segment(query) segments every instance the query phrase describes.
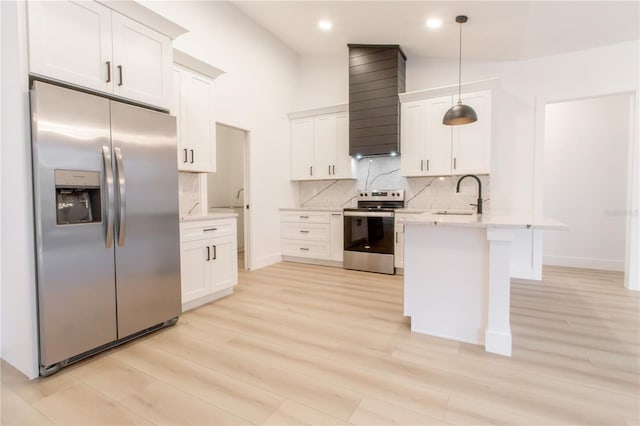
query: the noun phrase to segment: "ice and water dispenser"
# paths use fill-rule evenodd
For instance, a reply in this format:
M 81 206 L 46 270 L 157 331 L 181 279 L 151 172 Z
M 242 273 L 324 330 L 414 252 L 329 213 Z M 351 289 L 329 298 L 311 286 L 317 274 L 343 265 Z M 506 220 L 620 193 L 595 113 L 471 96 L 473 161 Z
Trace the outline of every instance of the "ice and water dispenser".
M 54 170 L 56 197 L 56 220 L 58 225 L 62 225 L 88 223 L 101 221 L 101 203 L 100 172 L 90 171 L 64 170 Z

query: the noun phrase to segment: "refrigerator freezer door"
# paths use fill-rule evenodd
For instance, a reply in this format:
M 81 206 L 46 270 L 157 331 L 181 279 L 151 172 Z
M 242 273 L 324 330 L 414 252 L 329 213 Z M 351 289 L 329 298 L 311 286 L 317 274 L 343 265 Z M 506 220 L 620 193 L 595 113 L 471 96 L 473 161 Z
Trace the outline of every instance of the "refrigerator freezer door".
M 109 100 L 39 82 L 35 82 L 31 94 L 34 183 L 34 203 L 36 211 L 36 231 L 40 361 L 42 366 L 48 366 L 116 340 L 116 325 L 114 247 L 106 248 L 107 224 L 110 210 L 107 200 L 107 191 L 114 193 L 105 177 L 103 146 L 110 147 Z M 55 170 L 79 172 L 67 173 L 72 180 L 99 175 L 99 192 L 92 202 L 99 205 L 100 221 L 83 223 L 57 224 L 57 209 L 66 207 L 57 205 L 59 200 L 64 204 L 64 194 L 71 190 L 56 187 Z M 93 192 L 98 190 L 92 181 Z M 58 181 L 59 187 L 65 183 Z
M 181 311 L 178 194 L 176 155 L 176 122 L 173 116 L 117 102 L 111 102 L 112 139 L 115 165 L 116 207 L 117 215 L 115 236 L 118 333 L 120 339 L 178 316 Z

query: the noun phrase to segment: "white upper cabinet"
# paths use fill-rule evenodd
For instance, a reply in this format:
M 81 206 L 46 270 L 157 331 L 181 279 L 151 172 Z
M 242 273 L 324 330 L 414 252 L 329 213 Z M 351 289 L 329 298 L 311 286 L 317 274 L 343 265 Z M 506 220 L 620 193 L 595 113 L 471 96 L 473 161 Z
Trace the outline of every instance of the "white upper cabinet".
M 182 171 L 201 172 L 216 172 L 216 126 L 214 106 L 214 79 L 175 63 L 173 70 L 173 96 L 171 113 L 177 117 L 178 133 L 178 169 Z
M 470 105 L 476 110 L 479 118 L 475 123 L 458 126 L 447 126 L 442 123 L 442 119 L 448 109 L 458 100 L 453 95 L 407 101 L 401 104 L 401 171 L 403 176 L 433 176 L 456 175 L 469 173 L 478 174 L 490 174 L 491 116 L 491 90 L 462 94 L 463 103 Z
M 353 160 L 349 155 L 349 135 L 348 112 L 336 112 L 335 113 L 313 114 L 297 118 L 292 118 L 290 122 L 291 136 L 291 158 L 292 180 L 348 179 L 354 178 L 354 167 Z M 305 114 L 303 113 L 295 113 L 294 115 Z
M 171 76 L 172 54 L 171 39 L 131 19 L 117 13 L 113 12 L 112 17 L 114 80 L 114 95 L 136 100 L 151 105 L 161 106 L 169 108 L 171 100 Z
M 491 92 L 487 90 L 472 93 L 462 94 L 461 98 L 463 103 L 472 107 L 476 112 L 479 118 L 476 122 L 470 124 L 452 127 L 453 137 L 452 149 L 453 153 L 453 174 L 487 174 L 490 172 L 491 120 Z
M 426 157 L 424 170 L 428 176 L 435 176 L 451 174 L 451 154 L 452 150 L 451 146 L 452 128 L 441 123 L 446 111 L 451 107 L 451 96 L 437 98 L 426 100 Z
M 31 73 L 73 83 L 104 92 L 111 92 L 113 87 L 112 65 L 111 10 L 95 2 L 83 1 L 76 2 L 66 1 L 55 2 L 37 1 L 28 3 L 29 31 L 29 56 Z
M 92 1 L 29 1 L 28 6 L 28 18 L 30 73 L 85 88 L 125 98 L 152 106 L 169 109 L 171 100 L 171 72 L 172 54 L 170 38 L 103 5 Z
M 413 101 L 401 103 L 401 174 L 404 176 L 423 176 L 425 172 L 426 148 L 426 127 L 425 123 L 426 115 L 426 101 Z
M 332 168 L 333 178 L 349 179 L 355 177 L 354 164 L 354 160 L 349 155 L 349 117 L 348 113 L 342 113 L 335 116 L 336 126 L 336 138 L 334 168 Z
M 302 180 L 311 178 L 313 174 L 314 140 L 314 121 L 313 117 L 308 117 L 291 120 L 290 125 L 292 146 L 291 147 L 292 153 L 291 160 L 292 180 Z
M 332 176 L 332 166 L 335 170 L 336 146 L 336 119 L 335 115 L 321 115 L 314 118 L 314 122 L 313 155 L 315 168 L 313 177 L 320 179 L 330 179 Z

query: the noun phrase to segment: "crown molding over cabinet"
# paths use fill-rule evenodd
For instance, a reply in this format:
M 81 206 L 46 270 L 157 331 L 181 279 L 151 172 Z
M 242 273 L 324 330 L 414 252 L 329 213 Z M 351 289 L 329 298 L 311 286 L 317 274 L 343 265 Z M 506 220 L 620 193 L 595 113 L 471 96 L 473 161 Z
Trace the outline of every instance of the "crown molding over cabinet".
M 167 36 L 172 40 L 176 39 L 179 36 L 188 32 L 188 30 L 134 1 L 123 0 L 113 1 L 97 0 L 97 2 L 134 20 Z

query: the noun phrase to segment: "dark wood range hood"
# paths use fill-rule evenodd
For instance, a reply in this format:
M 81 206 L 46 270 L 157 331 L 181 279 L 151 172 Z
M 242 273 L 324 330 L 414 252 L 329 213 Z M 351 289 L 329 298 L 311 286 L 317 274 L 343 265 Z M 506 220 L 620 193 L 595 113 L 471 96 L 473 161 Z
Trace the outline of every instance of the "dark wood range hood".
M 400 153 L 400 106 L 398 93 L 405 92 L 406 57 L 399 45 L 348 44 L 349 50 L 349 152 L 351 156 L 361 156 L 394 155 Z

